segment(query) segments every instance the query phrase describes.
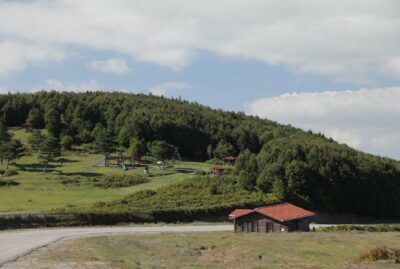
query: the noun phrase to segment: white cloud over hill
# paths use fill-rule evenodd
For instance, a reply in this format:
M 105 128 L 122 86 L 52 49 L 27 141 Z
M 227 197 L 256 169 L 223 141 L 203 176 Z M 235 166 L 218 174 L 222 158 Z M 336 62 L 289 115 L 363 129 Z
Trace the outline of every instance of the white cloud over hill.
M 250 114 L 257 115 L 305 129 L 310 129 L 317 132 L 321 132 L 341 142 L 362 150 L 376 154 L 384 155 L 400 159 L 400 87 L 394 87 L 392 88 L 362 89 L 355 91 L 343 91 L 339 92 L 333 91 L 310 93 L 290 93 L 275 97 L 267 98 L 255 101 L 246 105 L 246 112 Z
M 179 90 L 191 88 L 191 85 L 183 82 L 166 82 L 164 83 L 163 83 L 155 85 L 148 89 L 148 92 L 155 95 L 164 95 L 164 96 L 174 91 Z
M 80 48 L 112 51 L 136 60 L 154 63 L 176 69 L 184 67 L 202 50 L 226 57 L 249 59 L 260 61 L 270 64 L 282 64 L 295 72 L 320 74 L 334 79 L 364 83 L 369 83 L 374 76 L 399 77 L 400 41 L 400 21 L 399 17 L 400 1 L 394 0 L 349 1 L 343 0 L 290 0 L 286 1 L 266 0 L 225 0 L 183 1 L 179 0 L 165 1 L 88 0 L 84 1 L 71 0 L 5 1 L 0 2 L 0 75 L 23 69 L 30 64 L 64 59 L 70 50 L 79 52 Z
M 124 74 L 128 73 L 130 69 L 129 68 L 125 60 L 120 58 L 109 58 L 111 59 L 103 60 L 94 60 L 90 62 L 87 63 L 87 67 L 92 69 L 95 70 L 100 71 L 105 73 Z

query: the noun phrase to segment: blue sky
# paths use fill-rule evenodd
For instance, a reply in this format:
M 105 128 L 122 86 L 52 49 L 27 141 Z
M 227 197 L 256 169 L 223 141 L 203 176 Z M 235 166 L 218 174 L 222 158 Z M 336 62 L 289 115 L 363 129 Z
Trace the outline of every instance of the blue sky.
M 75 91 L 96 90 L 140 92 L 177 97 L 228 110 L 242 111 L 306 129 L 322 132 L 338 141 L 371 153 L 400 159 L 400 127 L 397 123 L 400 113 L 400 22 L 398 18 L 399 2 L 395 0 L 347 1 L 334 1 L 300 0 L 283 2 L 275 0 L 251 0 L 191 1 L 161 1 L 51 0 L 9 1 L 0 0 L 0 92 L 32 91 L 48 89 Z

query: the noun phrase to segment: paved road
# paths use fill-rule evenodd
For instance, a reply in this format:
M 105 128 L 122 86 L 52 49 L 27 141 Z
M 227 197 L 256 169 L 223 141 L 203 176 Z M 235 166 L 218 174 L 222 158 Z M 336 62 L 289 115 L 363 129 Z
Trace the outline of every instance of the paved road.
M 205 226 L 149 226 L 127 227 L 95 227 L 75 228 L 53 229 L 30 230 L 11 232 L 4 232 L 0 233 L 0 267 L 3 265 L 29 253 L 36 249 L 66 238 L 80 237 L 111 234 L 120 233 L 147 233 L 170 232 L 204 232 L 227 231 L 232 231 L 233 229 L 232 225 L 217 225 L 209 226 L 203 225 Z

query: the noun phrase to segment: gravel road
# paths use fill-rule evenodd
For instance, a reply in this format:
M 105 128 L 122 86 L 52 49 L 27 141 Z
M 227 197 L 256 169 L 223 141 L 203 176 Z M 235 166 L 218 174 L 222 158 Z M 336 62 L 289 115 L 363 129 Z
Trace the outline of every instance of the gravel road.
M 0 232 L 0 267 L 5 264 L 13 261 L 31 252 L 36 249 L 40 248 L 63 239 L 79 237 L 102 235 L 121 233 L 148 233 L 171 232 L 177 233 L 190 232 L 205 232 L 228 231 L 233 231 L 233 225 L 203 225 L 201 226 L 157 226 L 117 227 L 92 227 L 76 228 L 54 229 L 26 230 L 7 232 Z

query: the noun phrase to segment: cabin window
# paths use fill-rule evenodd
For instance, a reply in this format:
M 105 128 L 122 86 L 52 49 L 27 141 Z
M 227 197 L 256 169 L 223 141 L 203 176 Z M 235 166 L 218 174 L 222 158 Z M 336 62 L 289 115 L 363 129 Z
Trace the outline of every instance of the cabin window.
M 243 233 L 245 230 L 245 224 L 243 222 L 240 224 L 241 230 Z

